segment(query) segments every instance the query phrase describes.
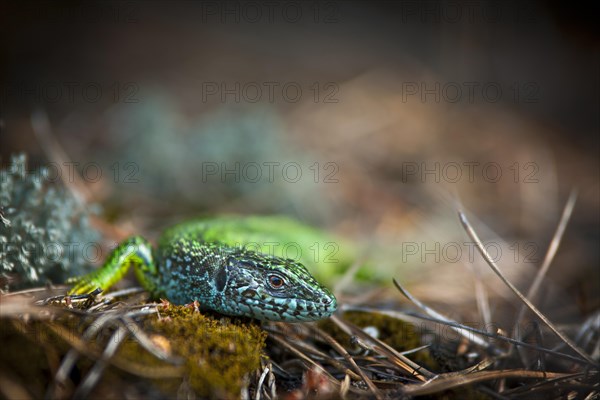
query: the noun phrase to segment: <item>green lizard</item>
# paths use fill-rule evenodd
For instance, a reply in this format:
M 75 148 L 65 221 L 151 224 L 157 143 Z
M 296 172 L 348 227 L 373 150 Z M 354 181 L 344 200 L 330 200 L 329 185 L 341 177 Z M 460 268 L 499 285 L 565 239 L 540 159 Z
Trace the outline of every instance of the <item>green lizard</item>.
M 198 300 L 202 308 L 233 316 L 245 316 L 263 320 L 294 322 L 318 320 L 330 316 L 337 308 L 336 298 L 330 291 L 315 280 L 302 263 L 262 252 L 260 247 L 251 249 L 249 244 L 257 244 L 254 240 L 267 237 L 271 234 L 277 235 L 281 226 L 294 227 L 294 221 L 279 217 L 251 217 L 245 218 L 224 217 L 212 219 L 189 222 L 169 228 L 161 237 L 157 248 L 153 249 L 148 241 L 139 236 L 132 237 L 119 245 L 111 254 L 102 268 L 87 275 L 69 280 L 74 286 L 68 294 L 84 294 L 99 287 L 105 290 L 122 278 L 133 265 L 139 283 L 155 298 L 165 298 L 176 304 L 185 304 Z M 296 223 L 296 227 L 301 231 L 308 232 L 306 227 Z

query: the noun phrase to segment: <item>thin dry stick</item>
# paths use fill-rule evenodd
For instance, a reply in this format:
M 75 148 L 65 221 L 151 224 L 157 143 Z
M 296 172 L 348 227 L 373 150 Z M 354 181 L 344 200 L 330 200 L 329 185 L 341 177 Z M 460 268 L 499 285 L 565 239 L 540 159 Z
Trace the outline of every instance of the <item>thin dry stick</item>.
M 144 332 L 142 328 L 136 324 L 134 320 L 126 315 L 121 317 L 122 322 L 129 332 L 138 342 L 138 344 L 155 357 L 163 361 L 173 364 L 180 365 L 184 363 L 183 359 L 179 357 L 173 356 L 159 346 L 155 344 L 146 332 Z
M 485 249 L 480 239 L 468 221 L 465 215 L 462 211 L 459 211 L 459 218 L 466 232 L 475 243 L 481 255 L 492 269 L 499 277 L 505 285 L 507 285 L 520 300 L 540 319 L 564 342 L 574 351 L 590 363 L 595 365 L 596 363 L 586 352 L 581 349 L 566 336 L 559 331 L 550 320 L 543 315 L 511 282 L 506 279 L 493 260 Z
M 446 325 L 450 327 L 459 328 L 465 331 L 480 335 L 487 338 L 496 340 L 548 354 L 575 362 L 581 364 L 590 364 L 587 360 L 568 354 L 562 353 L 552 349 L 549 349 L 516 340 L 510 337 L 501 335 L 497 333 L 492 333 L 458 323 L 418 314 L 407 314 L 399 312 L 386 310 L 382 310 L 366 307 L 344 307 L 349 311 L 357 311 L 378 313 L 392 317 L 415 325 L 421 321 L 427 321 L 437 324 Z M 503 355 L 498 348 L 493 347 L 489 348 L 497 355 Z M 404 290 L 394 279 L 394 283 L 401 292 Z M 462 335 L 466 338 L 473 337 L 466 335 Z
M 496 333 L 493 334 L 485 331 L 454 322 L 434 318 L 422 315 L 417 315 L 416 318 L 427 321 L 452 327 L 477 334 L 488 338 L 502 341 L 548 354 L 582 364 L 589 364 L 588 361 L 569 354 L 561 353 L 557 351 L 515 340 L 510 337 L 500 335 Z M 396 318 L 403 320 L 402 318 L 395 316 L 397 313 L 372 309 L 375 312 L 381 313 Z M 502 355 L 498 349 L 491 347 L 493 351 L 499 353 L 496 355 Z M 360 308 L 360 310 L 370 310 L 367 308 Z M 468 335 L 463 337 L 468 338 Z
M 71 371 L 75 365 L 81 353 L 81 350 L 71 344 L 72 348 L 68 351 L 56 373 L 53 381 L 45 395 L 45 399 L 49 399 L 54 397 L 56 388 L 59 385 L 64 385 Z M 114 315 L 108 314 L 102 314 L 95 322 L 89 326 L 83 334 L 80 340 L 84 347 L 90 339 L 91 340 L 98 331 L 103 328 L 106 323 L 110 322 L 114 319 Z
M 255 400 L 260 400 L 261 396 L 262 385 L 263 385 L 265 379 L 270 371 L 269 367 L 267 366 L 266 365 L 259 379 L 255 395 Z
M 533 371 L 518 369 L 513 370 L 499 371 L 481 371 L 461 376 L 453 375 L 448 376 L 444 374 L 439 376 L 435 379 L 423 384 L 408 384 L 403 387 L 404 393 L 413 396 L 430 394 L 454 388 L 460 386 L 493 379 L 515 378 L 524 379 L 535 379 L 562 378 L 572 376 L 577 376 L 578 374 L 555 373 L 551 372 Z
M 486 327 L 492 326 L 491 316 L 491 312 L 488 295 L 487 291 L 483 283 L 480 270 L 478 265 L 471 268 L 474 274 L 475 278 L 475 291 L 478 309 L 480 316 L 483 320 Z
M 577 196 L 577 192 L 574 188 L 571 192 L 568 200 L 564 208 L 558 225 L 542 264 L 527 294 L 527 298 L 533 302 L 536 296 L 542 281 L 546 275 L 549 268 L 556 254 L 567 225 L 573 211 Z M 519 312 L 514 326 L 513 337 L 518 340 L 520 340 L 520 332 L 518 328 L 525 314 L 526 306 L 522 305 Z
M 79 399 L 87 397 L 100 379 L 110 360 L 113 356 L 122 342 L 128 337 L 127 333 L 127 329 L 124 325 L 120 325 L 111 337 L 100 359 L 99 358 L 84 379 L 73 395 L 73 398 Z
M 0 394 L 4 395 L 5 398 L 9 398 L 20 399 L 24 400 L 35 399 L 29 392 L 26 387 L 20 384 L 16 378 L 3 369 L 0 369 Z
M 538 398 L 546 393 L 556 393 L 556 389 L 561 390 L 566 394 L 566 390 L 570 387 L 582 394 L 584 390 L 592 391 L 593 388 L 599 386 L 596 382 L 598 377 L 598 373 L 574 373 L 573 375 L 546 379 L 528 384 L 523 383 L 513 388 L 507 389 L 503 394 L 512 398 Z
M 315 348 L 307 343 L 300 340 L 293 342 L 297 349 L 310 353 L 314 356 L 318 356 L 338 369 L 348 375 L 351 375 L 351 378 L 355 380 L 359 380 L 362 378 L 360 376 L 345 366 L 340 362 Z M 270 334 L 280 336 L 283 341 L 287 336 L 279 332 L 269 331 Z
M 502 353 L 494 347 L 482 337 L 460 326 L 462 326 L 455 321 L 437 312 L 426 305 L 413 296 L 393 278 L 393 283 L 402 294 L 431 317 L 441 321 L 447 322 L 449 326 L 459 334 L 468 340 L 485 349 L 494 352 L 497 356 Z
M 488 293 L 482 279 L 481 268 L 479 264 L 473 264 L 467 263 L 466 267 L 474 274 L 475 293 L 478 309 L 480 316 L 483 320 L 486 327 L 492 327 L 492 314 L 490 306 Z M 456 190 L 452 190 L 453 195 L 452 200 L 454 202 L 456 209 L 462 209 L 462 203 L 459 194 Z
M 344 358 L 354 369 L 361 377 L 368 387 L 374 396 L 378 399 L 382 399 L 382 396 L 380 392 L 375 386 L 372 381 L 368 378 L 364 372 L 356 363 L 350 354 L 346 351 L 344 347 L 338 343 L 335 339 L 323 331 L 314 329 L 313 332 L 319 335 L 341 355 L 344 357 Z
M 336 388 L 340 389 L 340 382 L 334 377 L 318 363 L 309 357 L 304 354 L 289 343 L 285 340 L 275 335 L 271 335 L 270 337 L 284 347 L 297 356 L 302 360 L 306 361 L 310 365 L 320 368 L 328 379 Z M 355 389 L 357 392 L 359 390 Z
M 183 376 L 183 367 L 170 365 L 158 366 L 151 366 L 147 364 L 138 363 L 122 357 L 118 354 L 109 360 L 111 364 L 120 369 L 131 374 L 146 378 L 154 379 L 171 378 L 179 378 Z M 76 350 L 80 354 L 85 355 L 87 358 L 95 360 L 100 359 L 101 353 L 87 342 L 74 335 L 65 328 L 57 324 L 50 323 L 46 325 L 51 331 Z
M 600 393 L 597 391 L 593 391 L 587 396 L 586 397 L 584 400 L 593 400 L 599 398 L 597 397 Z
M 397 367 L 398 367 L 405 371 L 412 376 L 423 381 L 436 375 L 425 368 L 417 364 L 384 342 L 367 334 L 365 331 L 347 321 L 341 320 L 334 315 L 331 317 L 332 321 L 338 325 L 343 331 L 350 335 L 358 336 L 362 340 L 366 342 L 361 345 L 370 347 L 370 350 L 384 355 Z

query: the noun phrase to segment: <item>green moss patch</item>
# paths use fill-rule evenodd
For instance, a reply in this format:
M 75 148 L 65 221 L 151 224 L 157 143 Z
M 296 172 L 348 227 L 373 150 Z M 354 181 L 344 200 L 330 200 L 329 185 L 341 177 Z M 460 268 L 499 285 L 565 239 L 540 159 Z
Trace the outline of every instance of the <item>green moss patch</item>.
M 226 317 L 218 319 L 201 314 L 188 307 L 170 305 L 160 311 L 160 318 L 149 321 L 149 327 L 154 333 L 165 336 L 168 340 L 174 354 L 185 359 L 186 382 L 198 396 L 224 397 L 239 396 L 245 375 L 254 371 L 260 367 L 260 359 L 267 335 L 260 327 L 252 324 L 245 324 Z

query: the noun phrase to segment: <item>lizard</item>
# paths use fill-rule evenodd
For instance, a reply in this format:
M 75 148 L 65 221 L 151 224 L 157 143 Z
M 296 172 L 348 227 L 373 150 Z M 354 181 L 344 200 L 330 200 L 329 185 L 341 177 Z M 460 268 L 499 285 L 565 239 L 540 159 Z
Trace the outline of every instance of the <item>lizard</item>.
M 337 309 L 337 301 L 332 292 L 315 280 L 302 262 L 261 252 L 248 246 L 252 224 L 269 227 L 282 221 L 279 217 L 218 218 L 185 222 L 174 226 L 164 232 L 155 248 L 143 236 L 134 236 L 124 241 L 114 249 L 101 268 L 86 275 L 69 279 L 67 283 L 74 284 L 68 295 L 85 294 L 99 287 L 105 291 L 122 278 L 133 267 L 137 279 L 153 298 L 163 298 L 175 304 L 185 304 L 198 301 L 201 307 L 226 315 L 248 317 L 260 320 L 292 322 L 313 321 L 329 317 Z M 230 236 L 222 241 L 217 237 L 225 232 Z M 232 237 L 236 237 L 236 243 L 232 243 Z

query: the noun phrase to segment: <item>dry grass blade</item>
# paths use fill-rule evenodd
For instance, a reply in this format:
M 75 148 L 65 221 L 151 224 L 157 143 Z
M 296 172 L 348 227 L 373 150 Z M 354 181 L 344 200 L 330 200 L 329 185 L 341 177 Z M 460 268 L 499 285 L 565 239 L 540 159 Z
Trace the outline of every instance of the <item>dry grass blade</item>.
M 26 387 L 19 385 L 18 380 L 14 378 L 10 372 L 5 370 L 4 368 L 0 368 L 0 395 L 7 399 L 16 399 L 27 400 L 35 398 L 28 392 Z
M 73 398 L 78 399 L 86 398 L 102 376 L 103 371 L 105 370 L 111 358 L 113 357 L 119 346 L 128 336 L 126 326 L 120 325 L 111 337 L 100 359 L 97 360 L 95 364 L 88 373 L 74 393 Z
M 340 344 L 332 337 L 330 335 L 319 329 L 311 326 L 313 332 L 321 337 L 337 351 L 353 368 L 361 377 L 362 379 L 367 385 L 372 393 L 378 400 L 383 398 L 381 393 L 373 383 L 369 377 L 367 377 L 363 370 L 358 366 L 352 357 L 344 348 L 341 344 Z
M 481 278 L 481 274 L 477 266 L 472 269 L 474 273 L 475 281 L 475 293 L 477 302 L 478 310 L 484 322 L 485 326 L 492 326 L 492 316 L 490 307 L 489 302 L 489 297 L 486 289 Z
M 586 347 L 594 345 L 594 348 L 592 352 L 592 357 L 596 358 L 600 358 L 600 337 L 598 337 L 598 332 L 600 332 L 600 310 L 589 317 L 582 325 L 575 339 L 579 343 L 583 346 Z M 595 338 L 595 346 L 593 342 Z
M 556 254 L 575 205 L 577 197 L 577 190 L 572 190 L 568 200 L 563 210 L 560 220 L 542 264 L 527 294 L 527 298 L 533 302 L 536 296 L 540 286 Z M 520 339 L 519 333 L 520 331 L 518 328 L 525 314 L 526 306 L 522 305 L 517 316 L 514 328 L 513 337 Z
M 586 373 L 580 373 L 578 374 L 568 375 L 563 377 L 551 378 L 529 384 L 523 383 L 517 387 L 505 391 L 504 394 L 513 398 L 530 398 L 536 394 L 540 395 L 540 392 L 546 392 L 555 393 L 556 389 L 559 388 L 564 390 L 568 387 L 592 391 L 594 387 L 598 387 L 598 384 L 592 379 L 597 377 L 597 373 L 594 377 L 588 376 L 586 377 Z M 567 380 L 571 380 L 570 382 L 564 383 L 562 382 Z M 585 383 L 586 378 L 591 382 Z M 579 380 L 574 380 L 574 378 L 579 378 Z M 575 398 L 572 394 L 570 398 Z M 562 384 L 562 386 L 557 385 Z
M 16 296 L 28 296 L 35 297 L 36 294 L 44 294 L 44 297 L 47 297 L 48 292 L 65 293 L 69 286 L 63 285 L 55 285 L 50 288 L 44 287 L 31 288 L 12 292 L 6 293 L 2 293 L 0 296 L 1 299 L 4 299 Z
M 117 356 L 110 359 L 110 364 L 126 372 L 142 377 L 154 379 L 165 378 L 181 377 L 183 372 L 182 368 L 178 366 L 167 365 L 161 366 L 149 366 L 145 364 L 135 363 Z M 48 324 L 48 328 L 78 352 L 93 360 L 101 359 L 102 353 L 63 327 L 55 324 Z
M 474 335 L 472 330 L 467 330 L 455 321 L 448 318 L 427 306 L 413 296 L 393 278 L 393 282 L 397 289 L 406 297 L 425 312 L 436 320 L 448 323 L 449 326 L 463 337 L 488 351 L 497 355 L 503 354 L 480 336 Z
M 308 343 L 300 340 L 298 341 L 289 341 L 289 338 L 282 334 L 269 329 L 270 335 L 277 336 L 279 340 L 284 340 L 288 339 L 287 342 L 294 346 L 295 346 L 296 350 L 301 351 L 315 355 L 326 361 L 330 364 L 335 367 L 340 371 L 346 374 L 351 376 L 352 379 L 357 380 L 361 380 L 360 376 L 345 366 L 340 362 L 334 358 L 330 357 L 326 354 L 317 349 Z
M 104 314 L 97 319 L 83 334 L 81 339 L 76 342 L 80 345 L 77 347 L 71 344 L 72 348 L 68 351 L 55 375 L 54 380 L 46 393 L 46 397 L 47 399 L 55 397 L 55 391 L 57 387 L 64 385 L 71 371 L 79 357 L 80 350 L 79 349 L 88 347 L 84 344 L 91 339 L 105 324 L 114 317 L 108 314 Z M 58 329 L 55 333 L 63 332 L 56 326 L 54 329 Z M 94 355 L 98 357 L 99 353 Z
M 321 365 L 307 356 L 301 351 L 296 348 L 288 341 L 276 335 L 271 335 L 271 338 L 305 362 L 313 366 L 321 369 L 328 380 L 337 390 L 341 390 L 341 386 L 339 381 L 334 377 Z M 357 394 L 362 393 L 356 389 L 351 387 L 350 389 Z
M 434 318 L 415 314 L 414 319 L 419 319 L 460 329 L 465 331 L 470 332 L 492 339 L 501 341 L 537 351 L 538 352 L 545 353 L 581 364 L 589 364 L 587 360 L 553 350 L 545 348 L 532 344 L 516 340 L 509 337 L 503 336 L 496 333 L 491 333 L 475 328 L 455 322 L 445 320 L 441 320 Z M 405 320 L 397 315 L 400 313 L 381 310 L 377 310 L 373 309 L 373 312 L 377 312 L 388 316 Z M 360 308 L 356 308 L 364 311 L 372 309 L 361 307 Z M 501 356 L 505 355 L 503 352 Z
M 261 396 L 261 393 L 263 389 L 263 386 L 265 379 L 270 372 L 270 368 L 269 366 L 265 366 L 262 372 L 257 385 L 255 396 L 255 400 L 260 400 Z
M 488 293 L 483 281 L 479 264 L 466 263 L 466 267 L 471 271 L 474 277 L 475 295 L 480 316 L 484 322 L 485 326 L 493 326 L 492 321 L 492 315 Z M 457 191 L 455 192 L 453 198 L 457 209 L 462 208 Z
M 573 374 L 533 371 L 520 369 L 497 371 L 480 371 L 467 374 L 456 375 L 456 373 L 446 374 L 440 374 L 435 378 L 423 384 L 408 384 L 403 387 L 404 393 L 411 396 L 417 396 L 431 394 L 455 388 L 466 385 L 489 380 L 498 379 L 514 378 L 523 379 L 541 379 L 556 378 L 575 377 L 581 374 Z
M 445 325 L 463 330 L 467 332 L 473 333 L 495 340 L 501 341 L 547 354 L 581 364 L 589 364 L 586 360 L 567 354 L 562 353 L 552 349 L 545 348 L 532 344 L 516 340 L 509 337 L 503 336 L 496 333 L 491 333 L 475 328 L 455 322 L 445 320 L 441 320 L 423 315 L 413 314 L 408 314 L 386 310 L 381 310 L 365 307 L 347 307 L 348 310 L 353 310 L 367 312 L 373 312 L 381 314 L 404 321 L 412 323 L 419 320 Z M 470 337 L 468 334 L 466 337 Z
M 352 336 L 356 336 L 366 342 L 362 345 L 368 345 L 370 350 L 383 355 L 389 359 L 393 364 L 400 368 L 408 374 L 422 381 L 425 381 L 435 376 L 435 374 L 415 363 L 385 343 L 371 336 L 358 327 L 346 321 L 341 320 L 334 315 L 330 318 L 343 330 L 348 334 Z M 370 345 L 369 343 L 374 343 L 374 345 Z
M 141 346 L 157 358 L 172 364 L 183 364 L 183 359 L 179 357 L 175 357 L 170 355 L 162 348 L 154 343 L 143 330 L 143 329 L 136 324 L 129 316 L 126 315 L 121 318 L 124 325 L 129 331 L 131 335 L 135 337 Z
M 506 279 L 484 247 L 480 239 L 468 221 L 464 213 L 459 210 L 459 217 L 462 224 L 470 238 L 474 241 L 480 253 L 492 269 L 499 277 L 505 285 L 510 288 L 517 297 L 540 319 L 547 325 L 549 329 L 553 332 L 574 351 L 586 360 L 593 365 L 597 364 L 586 352 L 581 349 L 566 336 L 559 331 L 550 320 L 543 315 L 528 299 L 523 296 L 520 292 L 511 282 Z

